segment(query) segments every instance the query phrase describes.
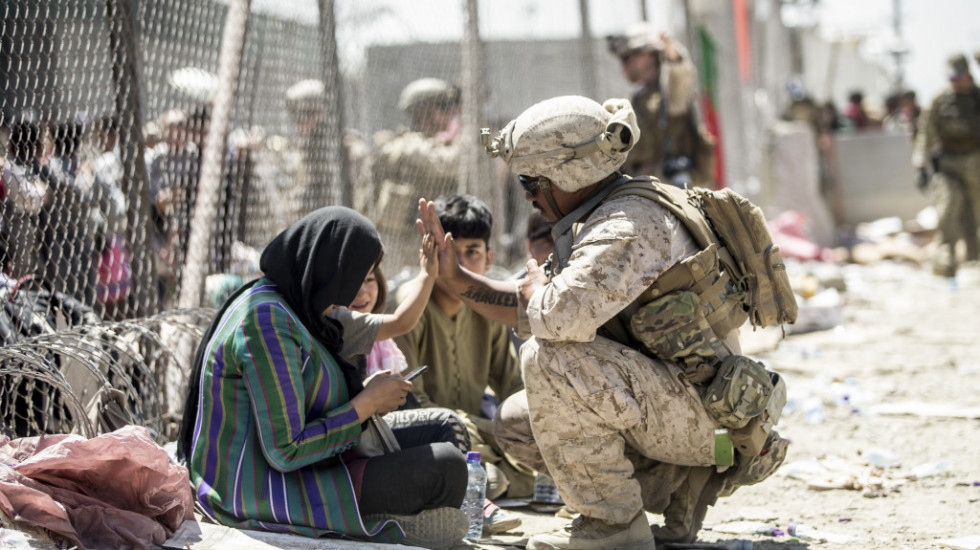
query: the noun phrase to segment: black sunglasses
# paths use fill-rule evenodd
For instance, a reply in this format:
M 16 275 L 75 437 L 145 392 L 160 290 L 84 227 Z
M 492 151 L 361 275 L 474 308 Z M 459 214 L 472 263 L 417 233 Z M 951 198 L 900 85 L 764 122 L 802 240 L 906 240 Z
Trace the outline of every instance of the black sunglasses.
M 539 176 L 535 177 L 523 175 L 518 175 L 518 179 L 523 189 L 530 195 L 536 195 L 540 189 L 541 185 L 541 180 L 545 178 Z

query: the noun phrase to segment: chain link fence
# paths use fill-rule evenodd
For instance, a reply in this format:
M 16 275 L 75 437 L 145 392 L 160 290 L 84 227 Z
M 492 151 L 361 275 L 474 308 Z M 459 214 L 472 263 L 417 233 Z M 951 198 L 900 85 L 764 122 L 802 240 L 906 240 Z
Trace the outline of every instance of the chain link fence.
M 90 436 L 123 421 L 148 425 L 161 440 L 170 439 L 189 352 L 209 319 L 206 313 L 239 284 L 257 276 L 260 250 L 282 229 L 317 207 L 339 203 L 358 209 L 375 221 L 386 247 L 383 269 L 394 285 L 417 269 L 420 239 L 413 225 L 417 198 L 468 192 L 486 201 L 494 215 L 494 276 L 506 277 L 524 262 L 525 221 L 530 208 L 503 168 L 482 155 L 478 139 L 480 126 L 496 130 L 535 101 L 562 94 L 628 97 L 629 89 L 616 60 L 606 52 L 603 36 L 640 19 L 643 1 L 604 1 L 601 12 L 589 14 L 587 0 L 525 1 L 506 6 L 474 0 L 298 0 L 291 2 L 228 0 L 7 0 L 0 5 L 0 199 L 0 299 L 0 416 L 11 435 L 76 431 Z M 411 117 L 399 104 L 406 85 L 421 78 L 439 78 L 458 90 L 459 103 L 427 118 Z

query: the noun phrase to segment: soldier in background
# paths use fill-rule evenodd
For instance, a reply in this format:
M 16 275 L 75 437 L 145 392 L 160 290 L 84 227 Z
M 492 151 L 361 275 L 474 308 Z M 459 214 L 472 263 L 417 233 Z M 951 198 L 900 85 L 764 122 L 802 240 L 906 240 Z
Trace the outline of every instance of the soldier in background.
M 636 114 L 641 137 L 622 168 L 625 173 L 636 176 L 650 175 L 682 187 L 691 185 L 714 188 L 715 147 L 714 140 L 698 119 L 695 103 L 696 97 L 696 70 L 682 45 L 674 41 L 665 33 L 656 31 L 650 24 L 645 22 L 632 25 L 624 35 L 612 35 L 606 38 L 610 51 L 620 59 L 625 77 L 639 87 L 630 99 Z
M 967 258 L 975 259 L 977 252 L 977 221 L 980 217 L 980 91 L 974 82 L 965 56 L 958 54 L 948 59 L 950 87 L 934 99 L 918 133 L 912 159 L 913 166 L 918 170 L 918 184 L 921 190 L 929 190 L 939 218 L 936 239 L 938 245 L 933 260 L 933 272 L 938 276 L 955 277 L 957 269 L 956 243 L 963 238 L 967 243 Z
M 414 232 L 414 221 L 417 215 L 416 206 L 420 197 L 433 197 L 456 192 L 460 166 L 460 148 L 456 140 L 460 126 L 460 88 L 438 78 L 421 78 L 404 86 L 399 98 L 398 107 L 410 119 L 410 126 L 400 128 L 394 132 L 378 132 L 374 138 L 376 151 L 371 168 L 373 176 L 380 184 L 376 209 L 372 216 L 386 244 L 386 255 L 394 254 L 393 265 L 402 266 L 404 259 L 416 256 L 417 236 Z
M 285 153 L 288 158 L 290 153 L 298 157 L 290 159 L 289 173 L 292 183 L 283 189 L 292 213 L 290 219 L 298 219 L 317 206 L 316 201 L 324 194 L 317 191 L 316 186 L 325 185 L 329 180 L 329 167 L 324 153 L 329 135 L 326 107 L 326 91 L 322 80 L 306 79 L 296 83 L 286 91 L 286 106 L 293 123 L 296 144 Z M 349 184 L 352 191 L 353 208 L 367 215 L 375 195 L 370 170 L 370 146 L 353 130 L 345 129 L 342 137 L 347 156 Z
M 324 185 L 329 179 L 324 153 L 327 135 L 326 131 L 325 90 L 323 82 L 315 79 L 308 79 L 297 82 L 287 90 L 285 102 L 295 131 L 295 144 L 290 144 L 290 153 L 297 156 L 291 163 L 291 177 L 288 184 L 280 187 L 290 222 L 297 220 L 307 212 L 320 205 L 307 204 L 307 198 L 312 196 L 313 188 L 319 182 Z

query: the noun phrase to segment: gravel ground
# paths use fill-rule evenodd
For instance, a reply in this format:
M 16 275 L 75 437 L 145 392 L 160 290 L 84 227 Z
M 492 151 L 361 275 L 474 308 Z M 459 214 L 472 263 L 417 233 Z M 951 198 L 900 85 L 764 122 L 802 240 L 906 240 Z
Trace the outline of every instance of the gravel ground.
M 801 308 L 801 326 L 838 325 L 832 328 L 783 336 L 778 328 L 743 332 L 743 349 L 785 376 L 789 390 L 788 403 L 777 430 L 792 441 L 785 464 L 771 479 L 742 489 L 709 509 L 700 539 L 705 542 L 750 541 L 756 550 L 816 548 L 887 550 L 938 548 L 980 548 L 980 323 L 980 266 L 964 266 L 955 280 L 938 279 L 916 265 L 886 261 L 866 266 L 796 266 L 796 278 L 806 272 L 824 283 Z M 528 536 L 557 529 L 569 520 L 523 507 L 509 509 L 525 522 L 510 535 L 456 548 L 523 548 Z M 787 530 L 794 523 L 818 530 L 818 539 L 753 533 L 756 528 Z M 660 516 L 649 515 L 652 525 L 661 522 Z M 838 294 L 827 287 L 847 288 Z

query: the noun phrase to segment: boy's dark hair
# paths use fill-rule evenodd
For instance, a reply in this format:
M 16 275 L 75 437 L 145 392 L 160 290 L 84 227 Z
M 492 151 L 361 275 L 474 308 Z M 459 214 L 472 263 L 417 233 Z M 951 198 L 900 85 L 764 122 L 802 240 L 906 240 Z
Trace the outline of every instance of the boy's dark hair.
M 474 196 L 462 194 L 440 196 L 434 202 L 437 214 L 445 231 L 451 233 L 456 238 L 473 238 L 482 239 L 485 243 L 488 250 L 490 247 L 490 238 L 492 229 L 493 219 L 489 209 L 486 204 Z

